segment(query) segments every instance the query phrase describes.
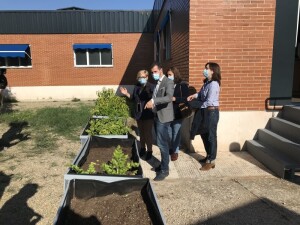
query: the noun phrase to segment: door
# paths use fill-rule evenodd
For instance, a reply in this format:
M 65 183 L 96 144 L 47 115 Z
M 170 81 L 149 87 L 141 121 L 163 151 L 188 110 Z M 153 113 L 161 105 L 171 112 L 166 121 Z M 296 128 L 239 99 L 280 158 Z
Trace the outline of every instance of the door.
M 290 99 L 287 101 L 282 101 L 281 104 L 288 104 L 292 99 L 294 92 L 294 83 L 299 79 L 299 75 L 295 75 L 296 77 L 294 78 L 294 74 L 299 74 L 300 70 L 299 66 L 299 73 L 297 68 L 297 73 L 295 69 L 296 61 L 295 54 L 296 50 L 295 46 L 297 34 L 298 5 L 298 0 L 276 0 L 276 4 L 274 38 L 273 52 L 272 65 L 271 88 L 270 93 L 270 97 L 276 98 L 277 97 L 286 97 Z M 295 90 L 297 89 L 295 86 Z

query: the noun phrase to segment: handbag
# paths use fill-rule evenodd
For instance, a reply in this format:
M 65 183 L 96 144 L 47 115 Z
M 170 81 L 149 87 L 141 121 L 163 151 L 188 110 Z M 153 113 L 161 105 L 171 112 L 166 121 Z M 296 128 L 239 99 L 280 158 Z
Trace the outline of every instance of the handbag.
M 191 116 L 192 115 L 192 111 L 191 107 L 187 104 L 189 103 L 184 102 L 183 103 L 179 103 L 178 106 L 180 112 L 181 118 L 187 118 Z M 183 97 L 182 95 L 181 84 L 180 86 L 181 98 Z

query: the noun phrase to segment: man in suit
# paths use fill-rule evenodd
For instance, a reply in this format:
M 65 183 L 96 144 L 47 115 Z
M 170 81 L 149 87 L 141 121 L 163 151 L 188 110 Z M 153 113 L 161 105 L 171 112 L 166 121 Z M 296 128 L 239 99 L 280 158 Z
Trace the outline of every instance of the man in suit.
M 157 81 L 157 84 L 154 91 L 152 99 L 146 103 L 145 108 L 152 108 L 154 115 L 154 120 L 156 133 L 157 145 L 161 152 L 161 165 L 154 170 L 158 173 L 154 179 L 155 181 L 159 181 L 165 179 L 169 174 L 169 150 L 170 148 L 169 143 L 169 139 L 168 130 L 172 121 L 173 121 L 174 117 L 173 105 L 172 100 L 174 92 L 174 82 L 166 77 L 163 73 L 162 66 L 156 62 L 152 64 L 151 69 L 153 79 Z

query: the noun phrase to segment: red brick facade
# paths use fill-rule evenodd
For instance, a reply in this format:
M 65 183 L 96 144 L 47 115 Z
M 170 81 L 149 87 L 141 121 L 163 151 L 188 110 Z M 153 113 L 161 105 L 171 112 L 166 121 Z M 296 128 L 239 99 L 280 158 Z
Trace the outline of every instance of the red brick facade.
M 155 30 L 156 34 L 169 10 L 171 15 L 171 58 L 162 62 L 165 71 L 170 66 L 178 67 L 184 79 L 188 81 L 198 91 L 202 85 L 203 76 L 202 72 L 206 62 L 211 61 L 219 63 L 222 71 L 222 80 L 220 102 L 221 110 L 227 111 L 250 110 L 264 110 L 264 100 L 270 96 L 270 90 L 274 28 L 276 0 L 214 0 L 210 1 L 202 0 L 156 0 L 154 6 L 154 15 L 158 19 Z M 119 34 L 74 34 L 0 35 L 3 44 L 31 44 L 32 68 L 24 69 L 9 69 L 7 75 L 11 86 L 45 86 L 68 85 L 105 85 L 134 84 L 137 70 L 149 68 L 154 58 L 154 34 L 128 33 Z M 113 67 L 107 68 L 75 68 L 74 63 L 74 58 L 72 46 L 75 43 L 113 43 Z
M 249 110 L 264 110 L 264 101 L 270 94 L 270 87 L 274 28 L 275 10 L 276 0 L 215 0 L 211 1 L 201 0 L 190 0 L 189 53 L 189 78 L 190 84 L 198 90 L 202 84 L 202 71 L 207 61 L 215 61 L 221 66 L 222 74 L 222 83 L 220 101 L 221 109 L 226 111 Z
M 135 33 L 125 34 L 54 34 L 22 35 L 1 35 L 1 44 L 30 44 L 32 63 L 32 68 L 23 69 L 8 69 L 7 75 L 10 86 L 54 86 L 77 85 L 105 85 L 134 84 L 138 70 L 143 69 L 149 69 L 153 59 L 153 34 L 147 34 Z M 74 66 L 73 43 L 112 43 L 113 55 L 113 67 L 79 68 Z

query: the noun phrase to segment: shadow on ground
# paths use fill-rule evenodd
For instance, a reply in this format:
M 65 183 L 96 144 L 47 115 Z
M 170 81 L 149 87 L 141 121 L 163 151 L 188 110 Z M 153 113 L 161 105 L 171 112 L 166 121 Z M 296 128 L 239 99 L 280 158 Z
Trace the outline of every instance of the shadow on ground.
M 4 191 L 7 186 L 9 186 L 12 175 L 6 175 L 5 173 L 1 172 L 0 173 L 0 199 L 2 198 Z
M 3 134 L 0 140 L 0 151 L 5 150 L 3 149 L 8 148 L 17 144 L 21 142 L 30 139 L 29 134 L 26 134 L 22 133 L 23 129 L 28 126 L 28 123 L 26 122 L 11 122 L 9 125 L 9 129 Z
M 33 183 L 28 183 L 15 195 L 4 204 L 0 210 L 0 224 L 11 225 L 33 225 L 37 223 L 41 220 L 42 216 L 37 213 L 31 208 L 28 206 L 27 201 L 37 192 L 38 186 L 37 184 Z

